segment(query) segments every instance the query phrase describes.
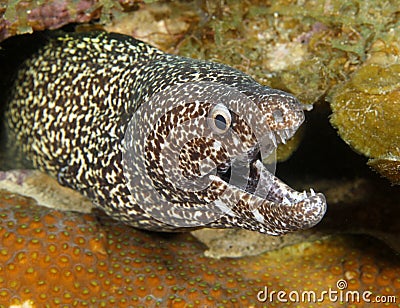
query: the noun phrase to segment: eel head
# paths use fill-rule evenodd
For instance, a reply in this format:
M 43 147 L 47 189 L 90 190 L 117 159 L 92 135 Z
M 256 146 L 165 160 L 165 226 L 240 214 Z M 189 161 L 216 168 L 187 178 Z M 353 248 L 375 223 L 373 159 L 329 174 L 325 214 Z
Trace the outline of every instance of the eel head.
M 178 229 L 190 227 L 242 228 L 273 235 L 277 235 L 312 227 L 321 220 L 326 210 L 326 202 L 323 194 L 312 191 L 299 193 L 274 176 L 275 166 L 275 150 L 279 143 L 283 143 L 293 135 L 304 120 L 303 106 L 291 95 L 281 91 L 265 88 L 249 96 L 230 86 L 218 83 L 204 82 L 196 82 L 172 86 L 152 96 L 148 102 L 140 107 L 129 123 L 125 134 L 123 156 L 124 174 L 130 191 L 135 201 L 148 215 L 169 227 Z M 272 162 L 264 165 L 262 160 Z

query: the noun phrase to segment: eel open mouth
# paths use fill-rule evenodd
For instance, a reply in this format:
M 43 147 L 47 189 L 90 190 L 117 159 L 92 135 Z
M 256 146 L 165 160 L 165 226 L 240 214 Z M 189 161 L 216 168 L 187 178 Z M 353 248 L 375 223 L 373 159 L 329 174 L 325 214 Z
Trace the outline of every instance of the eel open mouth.
M 305 191 L 301 192 L 296 191 L 276 177 L 266 169 L 260 159 L 256 159 L 247 166 L 243 166 L 243 169 L 248 169 L 248 177 L 246 177 L 247 182 L 245 186 L 241 186 L 231 182 L 232 170 L 231 164 L 225 163 L 218 167 L 217 176 L 225 182 L 225 183 L 233 185 L 238 188 L 242 189 L 249 194 L 254 194 L 263 197 L 267 200 L 280 204 L 285 204 L 289 205 L 317 195 L 311 187 L 310 192 Z M 268 181 L 268 193 L 264 188 L 261 192 L 257 190 L 262 181 L 265 185 L 265 181 Z M 243 175 L 242 179 L 246 179 Z
M 297 230 L 307 229 L 317 224 L 322 218 L 326 211 L 326 200 L 323 194 L 314 192 L 313 190 L 300 192 L 296 191 L 276 177 L 268 169 L 262 162 L 260 152 L 253 152 L 254 157 L 247 163 L 244 161 L 235 164 L 235 160 L 224 163 L 217 168 L 217 173 L 212 178 L 223 186 L 227 192 L 218 199 L 218 206 L 227 213 L 226 219 L 231 220 L 233 225 L 239 227 L 273 235 L 278 235 Z M 278 133 L 281 143 L 292 136 L 293 132 Z M 239 215 L 240 222 L 236 219 Z M 242 172 L 247 169 L 247 172 Z

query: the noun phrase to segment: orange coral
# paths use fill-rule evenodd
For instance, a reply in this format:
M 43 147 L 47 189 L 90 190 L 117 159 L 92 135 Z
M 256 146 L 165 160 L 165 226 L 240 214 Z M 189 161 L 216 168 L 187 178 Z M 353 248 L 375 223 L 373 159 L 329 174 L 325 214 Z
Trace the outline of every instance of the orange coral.
M 102 216 L 97 220 L 94 215 L 62 212 L 35 205 L 33 200 L 1 191 L 0 197 L 0 307 L 25 303 L 30 303 L 33 307 L 70 305 L 76 307 L 94 306 L 99 307 L 153 307 L 242 306 L 281 305 L 278 301 L 261 303 L 257 299 L 257 294 L 264 289 L 290 292 L 306 290 L 320 292 L 329 288 L 337 290 L 336 282 L 344 278 L 348 284 L 347 290 L 372 291 L 371 300 L 377 295 L 395 295 L 400 293 L 400 264 L 392 252 L 380 244 L 361 237 L 338 237 L 311 244 L 302 244 L 263 254 L 259 256 L 236 259 L 210 259 L 203 255 L 204 247 L 188 234 L 163 234 L 144 232 L 121 225 Z M 333 306 L 341 304 L 327 302 Z

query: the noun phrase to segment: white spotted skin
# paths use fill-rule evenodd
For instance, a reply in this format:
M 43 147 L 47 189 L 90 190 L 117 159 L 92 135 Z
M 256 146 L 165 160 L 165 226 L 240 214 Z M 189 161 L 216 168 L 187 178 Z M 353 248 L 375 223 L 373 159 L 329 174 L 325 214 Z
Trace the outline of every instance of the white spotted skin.
M 70 34 L 50 38 L 47 44 L 23 64 L 18 73 L 6 115 L 9 132 L 26 157 L 33 162 L 35 167 L 50 174 L 62 184 L 77 190 L 92 200 L 94 204 L 116 219 L 135 227 L 161 231 L 179 231 L 186 230 L 155 219 L 139 206 L 127 187 L 122 166 L 122 142 L 128 121 L 140 105 L 148 102 L 150 97 L 158 91 L 178 83 L 206 81 L 227 85 L 248 96 L 260 109 L 258 121 L 264 121 L 282 142 L 291 137 L 303 121 L 304 117 L 301 104 L 291 95 L 281 91 L 262 86 L 243 73 L 225 65 L 169 55 L 147 44 L 124 35 L 94 32 L 96 33 Z M 320 221 L 326 209 L 326 203 L 322 194 L 304 197 L 275 178 L 268 200 L 231 186 L 215 176 L 215 180 L 206 193 L 174 196 L 176 202 L 187 207 L 194 203 L 206 206 L 223 190 L 227 192 L 223 198 L 217 200 L 217 205 L 228 212 L 225 216 L 203 226 L 219 228 L 242 228 L 275 235 L 311 227 Z M 187 154 L 182 160 L 183 167 L 192 172 L 205 173 L 208 169 L 204 157 L 198 157 L 190 151 L 200 145 L 187 143 Z M 214 141 L 203 140 L 200 149 L 222 163 L 225 158 L 220 145 Z M 183 110 L 170 116 L 169 121 L 177 122 L 180 116 L 203 113 L 205 106 L 198 106 L 198 110 Z M 147 155 L 156 174 L 161 153 L 149 151 Z M 156 177 L 153 182 L 169 197 L 169 184 Z M 242 142 L 251 142 L 251 134 L 236 123 Z M 148 144 L 150 149 L 163 149 L 164 144 L 154 140 Z M 255 164 L 254 169 L 262 181 L 264 173 Z M 194 212 L 194 218 L 198 219 L 200 214 Z

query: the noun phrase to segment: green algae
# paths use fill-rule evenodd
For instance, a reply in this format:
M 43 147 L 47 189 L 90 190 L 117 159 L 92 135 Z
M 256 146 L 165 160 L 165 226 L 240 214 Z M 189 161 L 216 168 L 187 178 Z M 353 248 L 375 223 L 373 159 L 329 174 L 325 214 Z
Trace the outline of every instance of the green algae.
M 283 0 L 264 3 L 257 1 L 226 1 L 224 8 L 215 4 L 203 8 L 211 18 L 198 27 L 191 36 L 187 36 L 180 44 L 179 53 L 187 56 L 201 58 L 225 63 L 246 72 L 263 84 L 282 89 L 292 93 L 304 103 L 313 104 L 333 95 L 337 86 L 347 81 L 353 72 L 357 71 L 369 58 L 377 41 L 387 45 L 398 39 L 399 33 L 398 5 L 396 1 L 335 1 L 324 2 L 320 1 L 295 1 Z M 392 126 L 389 120 L 384 124 L 386 137 L 379 136 L 375 141 L 379 144 L 371 148 L 385 148 L 387 144 L 394 143 L 392 139 L 397 125 Z M 359 152 L 365 153 L 365 149 L 349 141 L 346 136 L 355 132 L 361 134 L 359 139 L 363 139 L 364 131 L 348 126 L 340 132 L 340 136 Z M 375 81 L 377 91 L 387 91 L 386 87 L 396 87 L 392 80 L 381 79 L 378 86 Z M 278 158 L 285 159 L 292 153 L 295 147 L 279 150 Z M 366 91 L 367 87 L 356 79 L 352 83 Z M 363 143 L 372 142 L 366 139 Z M 396 80 L 397 76 L 391 76 Z M 369 84 L 368 79 L 364 83 Z
M 385 36 L 389 28 L 396 24 L 396 14 L 398 7 L 396 1 L 388 1 L 383 4 L 378 1 L 332 1 L 328 3 L 319 1 L 291 1 L 283 0 L 265 4 L 258 1 L 226 1 L 225 6 L 207 5 L 203 8 L 208 16 L 214 16 L 195 30 L 196 40 L 190 35 L 181 42 L 179 52 L 184 55 L 218 61 L 231 65 L 247 72 L 261 83 L 291 91 L 305 103 L 315 103 L 333 86 L 346 80 L 347 76 L 365 61 L 371 43 Z
M 400 65 L 396 63 L 384 66 L 373 63 L 361 67 L 352 77 L 349 81 L 336 89 L 332 97 L 331 106 L 333 113 L 330 121 L 338 130 L 339 136 L 358 152 L 370 158 L 369 165 L 396 184 L 400 184 Z

